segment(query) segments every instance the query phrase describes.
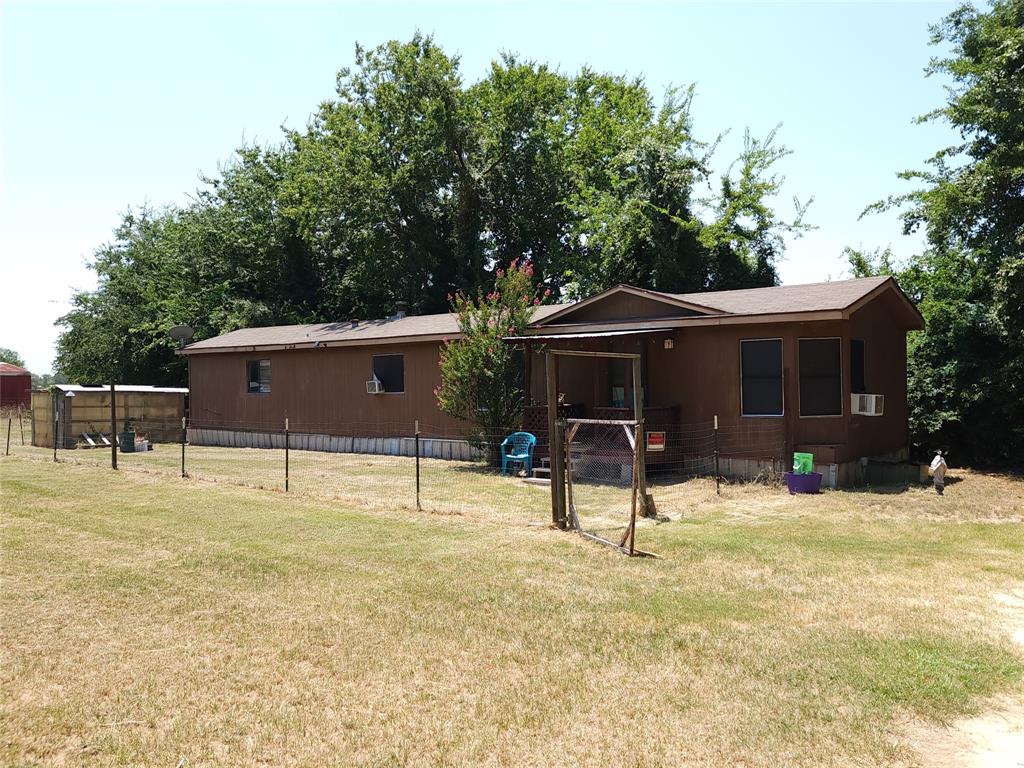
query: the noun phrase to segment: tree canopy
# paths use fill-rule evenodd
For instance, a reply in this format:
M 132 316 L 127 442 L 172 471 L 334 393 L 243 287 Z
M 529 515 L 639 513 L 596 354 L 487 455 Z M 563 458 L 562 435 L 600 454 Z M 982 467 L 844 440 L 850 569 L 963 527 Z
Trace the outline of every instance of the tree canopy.
M 928 248 L 905 264 L 895 264 L 890 252 L 848 252 L 855 274 L 894 273 L 926 319 L 926 331 L 912 336 L 909 345 L 909 390 L 913 439 L 926 450 L 941 447 L 952 451 L 953 462 L 1020 462 L 1024 457 L 1024 0 L 996 0 L 986 12 L 962 5 L 932 29 L 934 44 L 949 43 L 952 55 L 932 60 L 927 72 L 946 75 L 953 81 L 946 104 L 919 120 L 945 120 L 957 129 L 963 141 L 935 153 L 924 170 L 906 171 L 899 175 L 922 185 L 910 193 L 878 203 L 870 209 L 900 207 L 906 234 L 923 228 Z
M 6 362 L 21 367 L 25 367 L 25 361 L 16 351 L 8 348 L 0 348 L 0 362 Z
M 288 130 L 275 146 L 243 146 L 217 175 L 205 179 L 190 206 L 128 211 L 111 241 L 95 250 L 96 291 L 76 292 L 58 343 L 57 370 L 72 379 L 180 383 L 186 370 L 166 332 L 176 323 L 189 322 L 201 339 L 246 326 L 385 316 L 401 300 L 420 313 L 448 311 L 448 294 L 478 295 L 517 259 L 532 263 L 538 281 L 560 298 L 577 298 L 622 281 L 670 292 L 774 285 L 785 232 L 802 229 L 803 206 L 788 220 L 770 207 L 782 181 L 773 169 L 787 151 L 772 136 L 747 139 L 739 157 L 723 177 L 715 179 L 709 161 L 718 139 L 702 143 L 693 134 L 693 89 L 672 89 L 658 105 L 642 80 L 585 69 L 571 75 L 506 53 L 495 60 L 483 80 L 464 83 L 457 57 L 446 54 L 431 37 L 418 34 L 408 41 L 356 49 L 354 66 L 338 72 L 336 97 L 322 104 L 304 130 Z

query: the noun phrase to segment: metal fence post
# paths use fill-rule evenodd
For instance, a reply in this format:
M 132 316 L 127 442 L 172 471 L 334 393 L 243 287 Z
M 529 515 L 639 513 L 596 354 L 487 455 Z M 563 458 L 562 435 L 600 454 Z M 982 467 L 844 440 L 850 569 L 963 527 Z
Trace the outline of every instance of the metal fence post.
M 12 418 L 9 414 L 8 422 L 8 426 L 6 444 L 6 451 L 5 455 L 9 455 L 10 440 L 10 436 L 12 425 Z
M 720 475 L 719 456 L 720 458 L 719 447 L 718 416 L 717 413 L 714 417 L 714 454 L 715 468 L 716 494 L 720 496 Z
M 59 425 L 58 390 L 54 390 L 53 405 L 54 416 L 53 437 L 53 460 L 55 464 L 57 461 L 58 433 Z
M 111 382 L 110 387 L 111 417 L 111 465 L 112 469 L 117 470 L 117 431 L 116 408 L 116 394 L 115 385 Z
M 289 435 L 289 420 L 286 416 L 285 421 L 284 439 L 285 445 L 285 491 L 289 492 L 289 442 L 290 444 Z
M 183 478 L 187 477 L 186 470 L 186 464 L 185 449 L 187 438 L 187 423 L 186 418 L 184 415 L 181 420 L 182 429 L 181 450 L 181 477 Z
M 23 409 L 20 404 L 18 408 L 19 420 L 19 424 L 21 436 L 21 445 L 25 446 L 24 435 Z
M 420 488 L 420 432 L 418 419 L 415 422 L 415 463 L 416 485 L 416 508 L 418 511 L 422 509 L 421 505 Z

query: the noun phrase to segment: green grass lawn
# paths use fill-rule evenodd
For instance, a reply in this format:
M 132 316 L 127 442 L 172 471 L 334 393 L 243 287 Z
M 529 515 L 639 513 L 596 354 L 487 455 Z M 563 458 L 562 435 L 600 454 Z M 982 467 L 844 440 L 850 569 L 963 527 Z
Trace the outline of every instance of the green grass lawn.
M 943 721 L 984 708 L 989 695 L 1024 693 L 1024 654 L 1014 642 L 994 595 L 1024 588 L 1024 481 L 962 472 L 941 500 L 924 488 L 898 493 L 832 492 L 811 499 L 760 486 L 726 486 L 720 499 L 706 480 L 654 490 L 671 522 L 645 525 L 637 541 L 664 559 L 632 559 L 544 526 L 544 512 L 485 506 L 461 515 L 421 513 L 399 503 L 368 508 L 347 501 L 176 478 L 170 474 L 122 472 L 11 457 L 0 461 L 2 489 L 0 764 L 13 765 L 216 765 L 915 765 L 904 735 L 907 722 Z

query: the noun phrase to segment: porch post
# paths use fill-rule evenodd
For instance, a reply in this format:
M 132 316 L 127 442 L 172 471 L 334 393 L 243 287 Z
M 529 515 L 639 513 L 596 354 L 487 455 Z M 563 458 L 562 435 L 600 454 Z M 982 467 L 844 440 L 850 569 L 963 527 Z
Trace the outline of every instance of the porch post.
M 524 376 L 524 408 L 529 407 L 533 405 L 532 387 L 532 364 L 533 350 L 531 342 L 525 342 L 525 349 Z

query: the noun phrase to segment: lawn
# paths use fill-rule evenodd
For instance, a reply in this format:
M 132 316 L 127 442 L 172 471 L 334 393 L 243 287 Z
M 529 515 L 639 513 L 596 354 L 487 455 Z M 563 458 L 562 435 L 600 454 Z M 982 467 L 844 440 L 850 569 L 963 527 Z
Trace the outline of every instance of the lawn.
M 992 696 L 1024 693 L 1024 656 L 997 598 L 1024 589 L 1024 481 L 960 471 L 941 500 L 924 488 L 891 493 L 833 492 L 801 499 L 769 486 L 727 485 L 718 499 L 711 482 L 698 480 L 654 491 L 670 522 L 645 525 L 637 541 L 664 559 L 632 559 L 544 526 L 544 508 L 484 507 L 460 515 L 417 512 L 402 500 L 368 507 L 336 499 L 175 478 L 171 472 L 122 472 L 12 457 L 0 460 L 2 491 L 0 763 L 14 765 L 554 765 L 916 765 L 919 759 L 906 738 L 908 724 L 943 722 L 984 709 Z M 522 493 L 510 480 L 492 492 Z

